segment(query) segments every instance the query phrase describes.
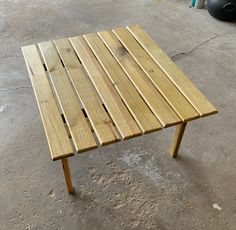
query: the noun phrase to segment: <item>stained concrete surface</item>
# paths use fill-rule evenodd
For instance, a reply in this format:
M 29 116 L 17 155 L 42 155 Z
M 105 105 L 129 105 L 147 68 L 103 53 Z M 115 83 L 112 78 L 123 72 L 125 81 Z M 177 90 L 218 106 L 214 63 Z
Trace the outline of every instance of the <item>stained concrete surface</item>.
M 0 230 L 29 229 L 109 230 L 132 229 L 215 229 L 236 229 L 236 124 L 235 120 L 236 104 L 236 32 L 235 23 L 220 22 L 209 16 L 206 10 L 197 10 L 189 8 L 189 1 L 177 0 L 166 1 L 156 0 L 102 0 L 98 1 L 92 0 L 63 0 L 53 1 L 14 0 L 10 1 L 1 1 L 0 8 L 0 150 Z M 166 152 L 173 133 L 172 127 L 166 130 L 95 150 L 70 159 L 73 181 L 76 191 L 75 195 L 71 196 L 66 193 L 60 162 L 51 161 L 42 125 L 34 96 L 20 50 L 21 46 L 61 37 L 66 37 L 126 25 L 139 22 L 184 71 L 220 111 L 218 115 L 191 122 L 187 128 L 178 159 L 173 161 Z

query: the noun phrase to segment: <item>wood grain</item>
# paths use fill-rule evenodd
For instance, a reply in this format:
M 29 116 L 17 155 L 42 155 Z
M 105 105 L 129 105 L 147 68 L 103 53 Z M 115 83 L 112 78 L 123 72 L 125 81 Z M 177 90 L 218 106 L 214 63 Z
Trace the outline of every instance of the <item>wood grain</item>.
M 69 39 L 70 40 L 77 54 L 97 91 L 106 107 L 116 126 L 124 139 L 130 138 L 141 134 L 141 132 L 134 120 L 122 101 L 119 95 L 113 86 L 108 77 L 102 68 L 94 55 L 87 44 L 83 37 L 74 37 Z
M 125 72 L 140 94 L 153 112 L 159 120 L 163 127 L 165 127 L 177 124 L 181 122 L 181 120 L 156 88 L 141 69 L 132 57 L 124 47 L 119 41 L 117 37 L 110 31 L 106 31 L 100 32 L 98 34 L 121 67 Z
M 47 68 L 49 71 L 49 75 L 55 92 L 67 123 L 71 134 L 71 136 L 77 152 L 81 152 L 86 151 L 90 149 L 96 148 L 97 146 L 92 133 L 86 120 L 81 109 L 80 103 L 74 91 L 70 81 L 65 70 L 62 65 L 61 61 L 54 45 L 53 42 L 44 42 L 39 44 L 40 49 Z
M 85 70 L 76 55 L 71 44 L 68 39 L 62 39 L 54 41 L 54 42 L 61 58 L 67 70 L 69 76 L 74 86 L 91 124 L 94 130 L 101 145 L 109 144 L 115 142 L 120 139 L 119 135 L 113 125 L 113 122 L 104 109 L 101 101 L 97 95 L 96 90 L 93 86 Z
M 175 158 L 176 157 L 177 157 L 178 152 L 183 136 L 187 123 L 185 122 L 176 126 L 176 129 L 173 140 L 172 141 L 170 148 L 170 152 L 171 156 Z
M 67 188 L 68 193 L 71 194 L 75 191 L 74 190 L 72 182 L 70 170 L 68 160 L 67 158 L 63 158 L 65 159 L 61 159 L 62 166 L 65 180 Z
M 172 82 L 159 67 L 152 59 L 148 54 L 140 45 L 127 29 L 123 28 L 117 28 L 113 30 L 113 31 L 119 39 L 120 41 L 125 47 L 136 61 L 138 64 L 157 88 L 179 116 L 183 121 L 187 121 L 198 118 L 200 116 L 198 113 Z
M 97 34 L 91 34 L 83 36 L 90 47 L 97 58 L 99 62 L 109 77 L 112 83 L 118 92 L 120 96 L 137 122 L 144 133 L 150 132 L 161 129 L 162 127 L 161 125 L 148 107 L 141 97 L 136 89 L 132 84 L 128 78 L 125 73 L 116 61 L 103 42 Z
M 66 132 L 62 118 L 58 109 L 50 87 L 45 71 L 36 47 L 35 45 L 28 46 L 22 47 L 22 50 L 28 71 L 34 91 L 35 95 L 38 105 L 44 128 L 48 142 L 52 159 L 52 160 L 56 160 L 73 155 L 73 150 Z
M 200 114 L 201 116 L 205 116 L 217 113 L 217 111 L 215 108 L 206 98 L 195 86 L 191 81 L 183 72 L 167 55 L 157 44 L 139 25 L 128 26 L 128 29 L 141 45 L 149 54 L 152 58 L 175 85 L 183 94 Z

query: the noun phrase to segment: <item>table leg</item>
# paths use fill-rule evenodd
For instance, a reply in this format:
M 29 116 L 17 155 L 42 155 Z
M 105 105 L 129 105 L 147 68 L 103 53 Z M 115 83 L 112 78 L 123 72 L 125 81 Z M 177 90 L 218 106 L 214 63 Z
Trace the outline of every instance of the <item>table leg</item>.
M 181 142 L 187 122 L 185 122 L 181 124 L 176 126 L 176 129 L 172 143 L 170 147 L 170 152 L 171 156 L 175 158 L 176 157 L 177 157 L 178 152 Z
M 64 173 L 65 180 L 67 188 L 68 193 L 73 193 L 74 191 L 74 189 L 72 183 L 70 170 L 68 160 L 67 158 L 65 158 L 61 159 L 61 160 Z

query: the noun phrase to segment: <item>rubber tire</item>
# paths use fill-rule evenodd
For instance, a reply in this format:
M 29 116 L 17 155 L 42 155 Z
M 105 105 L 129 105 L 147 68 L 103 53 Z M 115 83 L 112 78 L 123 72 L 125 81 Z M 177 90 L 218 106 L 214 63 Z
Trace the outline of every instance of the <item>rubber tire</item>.
M 207 0 L 208 10 L 209 14 L 214 17 L 220 20 L 227 21 L 231 21 L 236 19 L 236 0 Z

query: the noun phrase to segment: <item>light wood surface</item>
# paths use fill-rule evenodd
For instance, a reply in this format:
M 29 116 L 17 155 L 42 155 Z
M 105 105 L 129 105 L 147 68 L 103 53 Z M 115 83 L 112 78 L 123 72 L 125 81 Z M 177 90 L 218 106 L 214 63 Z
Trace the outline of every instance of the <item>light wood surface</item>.
M 69 129 L 77 152 L 81 152 L 86 151 L 90 149 L 96 148 L 96 143 L 94 139 L 93 135 L 81 109 L 80 104 L 73 89 L 70 81 L 62 64 L 53 42 L 44 42 L 39 44 L 40 49 L 47 68 L 49 71 L 49 75 L 54 89 L 65 118 Z
M 53 160 L 61 159 L 67 189 L 69 193 L 74 193 L 69 166 L 68 157 L 73 155 L 74 149 L 78 152 L 87 151 L 97 147 L 96 141 L 103 145 L 110 144 L 122 139 L 126 139 L 176 125 L 176 131 L 170 149 L 171 157 L 177 157 L 178 152 L 187 122 L 194 119 L 213 114 L 217 112 L 215 108 L 176 65 L 139 25 L 135 25 L 125 28 L 116 28 L 112 30 L 40 43 L 40 52 L 37 46 L 33 45 L 22 47 L 22 50 L 40 112 L 50 151 Z
M 70 193 L 70 194 L 74 192 L 74 189 L 72 183 L 71 175 L 69 166 L 68 159 L 66 158 L 62 159 L 61 160 L 62 166 L 64 174 L 64 176 L 67 188 L 68 193 Z
M 121 139 L 126 139 L 174 125 L 178 125 L 176 137 L 172 148 L 173 156 L 178 149 L 184 124 L 188 121 L 204 116 L 216 113 L 216 109 L 173 62 L 169 58 L 142 28 L 138 25 L 121 28 L 75 37 L 39 43 L 40 51 L 33 45 L 22 48 L 28 70 L 36 96 L 53 160 L 59 159 L 73 155 L 73 145 L 78 153 L 97 147 L 96 140 L 102 145 L 111 144 Z M 64 125 L 62 117 L 66 120 Z M 73 138 L 71 143 L 69 137 Z
M 83 36 L 87 42 L 103 68 L 109 77 L 114 86 L 120 95 L 124 102 L 144 133 L 150 132 L 161 129 L 162 127 L 161 125 L 145 103 L 139 94 L 126 75 L 102 41 L 97 34 L 91 34 Z
M 57 49 L 62 60 L 65 66 L 78 95 L 83 106 L 88 116 L 88 117 L 101 145 L 109 144 L 115 142 L 120 139 L 119 135 L 116 129 L 113 125 L 113 122 L 109 116 L 103 108 L 101 100 L 97 97 L 96 91 L 82 65 L 76 55 L 71 44 L 68 39 L 62 39 L 54 41 Z
M 73 150 L 71 145 L 62 119 L 53 96 L 48 80 L 37 50 L 35 45 L 29 45 L 31 46 L 22 47 L 22 50 L 28 71 L 34 91 L 35 95 L 37 101 L 43 124 L 50 150 L 52 160 L 56 160 L 64 157 L 73 156 Z
M 140 94 L 153 112 L 159 120 L 163 127 L 166 127 L 172 125 L 177 124 L 181 122 L 181 120 L 163 97 L 141 69 L 132 57 L 119 41 L 117 37 L 110 31 L 106 31 L 100 32 L 98 34 L 106 45 L 107 47 L 121 67 L 125 72 Z
M 108 77 L 102 68 L 94 55 L 87 44 L 83 37 L 74 37 L 69 39 L 70 40 L 77 54 L 88 74 L 93 84 L 105 105 L 108 111 L 120 133 L 124 139 L 130 138 L 141 134 L 141 132 L 134 120 L 122 101 L 119 95 L 113 86 Z
M 178 152 L 181 142 L 183 136 L 187 123 L 185 122 L 176 126 L 176 129 L 173 140 L 172 139 L 172 143 L 170 147 L 170 152 L 171 156 L 175 158 L 176 157 L 177 157 Z
M 142 69 L 147 75 L 163 96 L 169 103 L 175 111 L 180 117 L 184 121 L 186 121 L 198 118 L 200 116 L 196 110 L 192 106 L 182 94 L 174 85 L 164 73 L 152 59 L 147 53 L 138 43 L 128 30 L 124 28 L 117 28 L 113 30 L 114 32 L 121 42 L 129 52 L 139 65 Z
M 172 81 L 176 86 L 190 102 L 194 107 L 200 114 L 202 116 L 213 114 L 217 112 L 215 108 L 206 98 L 194 85 L 182 71 L 165 53 L 149 35 L 138 25 L 128 26 L 127 28 L 158 65 L 162 70 Z

